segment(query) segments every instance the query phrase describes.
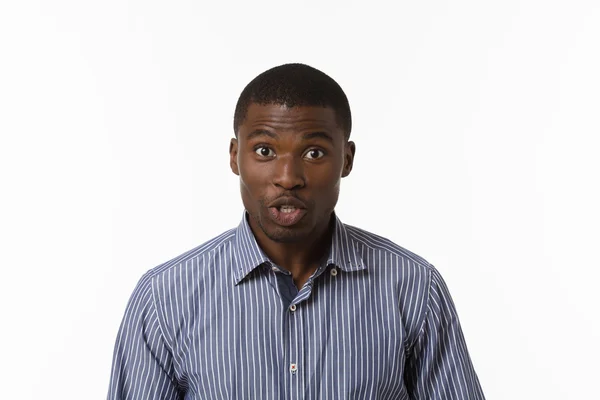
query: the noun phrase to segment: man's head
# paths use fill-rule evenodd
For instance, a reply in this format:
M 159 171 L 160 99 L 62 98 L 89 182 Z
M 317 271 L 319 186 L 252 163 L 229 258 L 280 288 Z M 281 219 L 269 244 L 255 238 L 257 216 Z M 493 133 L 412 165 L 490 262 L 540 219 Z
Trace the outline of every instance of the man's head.
M 341 87 L 332 79 L 322 72 L 303 64 L 286 64 L 269 70 L 259 75 L 247 85 L 240 96 L 235 110 L 234 127 L 236 138 L 231 140 L 230 151 L 230 162 L 233 173 L 239 175 L 243 203 L 250 216 L 250 223 L 256 233 L 273 241 L 290 243 L 310 240 L 312 235 L 322 233 L 327 226 L 338 199 L 341 178 L 347 176 L 351 172 L 355 149 L 354 143 L 348 141 L 351 129 L 351 114 L 347 99 Z
M 253 103 L 264 105 L 270 104 L 285 105 L 289 107 L 313 106 L 328 107 L 334 109 L 339 126 L 343 131 L 347 140 L 349 139 L 352 126 L 351 113 L 347 97 L 341 87 L 330 77 L 324 73 L 314 68 L 304 64 L 284 64 L 265 71 L 252 80 L 243 90 L 237 102 L 234 117 L 234 132 L 237 138 L 239 128 L 247 116 L 248 107 Z

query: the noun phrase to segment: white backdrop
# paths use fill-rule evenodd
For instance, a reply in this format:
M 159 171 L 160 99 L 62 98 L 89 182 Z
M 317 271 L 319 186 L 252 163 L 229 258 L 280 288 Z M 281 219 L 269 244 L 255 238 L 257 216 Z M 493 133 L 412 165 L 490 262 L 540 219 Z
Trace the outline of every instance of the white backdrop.
M 245 84 L 262 71 L 285 62 L 304 62 L 322 70 L 341 83 L 351 102 L 357 151 L 353 174 L 343 181 L 338 213 L 344 221 L 388 237 L 433 262 L 445 277 L 457 306 L 473 362 L 488 399 L 585 399 L 596 398 L 600 334 L 598 284 L 599 213 L 600 1 L 514 1 L 295 2 L 109 1 L 4 1 L 0 7 L 0 190 L 1 328 L 0 399 L 88 399 L 106 397 L 114 341 L 128 299 L 138 279 L 147 270 L 238 224 L 243 212 L 236 177 L 229 170 L 227 153 L 235 103 Z

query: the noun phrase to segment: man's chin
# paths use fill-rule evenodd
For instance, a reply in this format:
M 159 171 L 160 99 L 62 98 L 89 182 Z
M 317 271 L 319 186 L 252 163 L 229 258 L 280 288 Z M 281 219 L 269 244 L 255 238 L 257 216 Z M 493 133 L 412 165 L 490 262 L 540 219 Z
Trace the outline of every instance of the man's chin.
M 263 231 L 269 239 L 275 242 L 280 243 L 297 243 L 306 240 L 309 236 L 304 230 L 296 227 L 275 227 L 271 229 L 263 229 Z
M 286 243 L 290 244 L 294 243 L 298 243 L 309 240 L 312 230 L 310 227 L 310 222 L 308 219 L 304 218 L 296 224 L 289 226 L 283 226 L 278 224 L 267 215 L 262 215 L 255 217 L 253 215 L 249 216 L 254 220 L 257 226 L 268 239 L 277 243 Z

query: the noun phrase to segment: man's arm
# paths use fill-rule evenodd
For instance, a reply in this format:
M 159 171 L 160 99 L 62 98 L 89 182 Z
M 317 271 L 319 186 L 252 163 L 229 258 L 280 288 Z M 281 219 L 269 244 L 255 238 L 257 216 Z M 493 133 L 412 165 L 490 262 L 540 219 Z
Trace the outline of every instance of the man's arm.
M 431 279 L 429 291 L 427 311 L 418 337 L 413 346 L 407 362 L 405 381 L 412 399 L 419 400 L 484 400 L 485 398 L 472 364 L 462 332 L 456 310 L 444 280 L 436 269 L 431 266 Z
M 154 302 L 151 277 L 146 274 L 138 283 L 128 303 L 118 334 L 115 347 L 108 396 L 108 400 L 173 400 L 182 398 L 175 377 L 171 353 L 165 341 Z

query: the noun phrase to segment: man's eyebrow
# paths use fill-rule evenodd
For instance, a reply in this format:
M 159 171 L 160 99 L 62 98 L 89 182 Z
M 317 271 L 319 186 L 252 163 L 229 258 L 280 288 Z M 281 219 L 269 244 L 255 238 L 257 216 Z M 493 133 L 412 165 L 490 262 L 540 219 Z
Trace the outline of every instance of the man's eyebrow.
M 256 129 L 248 134 L 246 140 L 251 140 L 257 137 L 263 136 L 267 136 L 271 138 L 276 139 L 277 135 L 272 132 L 262 129 Z
M 304 133 L 302 137 L 304 140 L 308 140 L 317 138 L 324 139 L 328 141 L 333 144 L 334 140 L 332 136 L 326 132 L 322 131 L 318 131 L 314 132 Z M 245 139 L 249 141 L 255 138 L 262 136 L 267 136 L 273 139 L 277 139 L 278 135 L 270 131 L 263 129 L 256 129 L 249 133 Z
M 326 132 L 320 131 L 315 132 L 306 133 L 303 135 L 303 139 L 307 140 L 315 138 L 321 138 L 326 140 L 333 144 L 334 144 L 334 141 L 332 136 Z

